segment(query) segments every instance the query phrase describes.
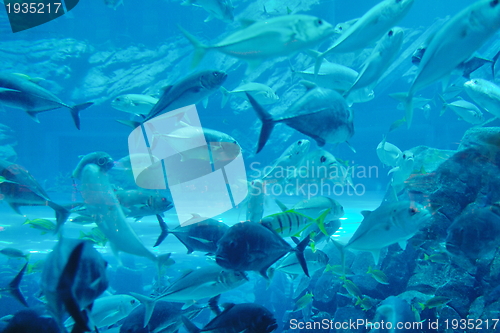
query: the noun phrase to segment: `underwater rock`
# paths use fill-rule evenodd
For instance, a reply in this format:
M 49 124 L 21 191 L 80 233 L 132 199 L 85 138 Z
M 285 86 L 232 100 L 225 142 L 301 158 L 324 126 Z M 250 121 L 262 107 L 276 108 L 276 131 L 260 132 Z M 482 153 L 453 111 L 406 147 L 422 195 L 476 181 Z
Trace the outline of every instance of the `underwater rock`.
M 460 144 L 457 150 L 459 151 L 479 146 L 490 145 L 496 146 L 496 150 L 500 149 L 500 127 L 479 127 L 477 128 L 473 127 L 466 131 L 460 142 Z
M 425 146 L 418 146 L 408 150 L 413 153 L 414 163 L 414 170 L 420 171 L 424 173 L 430 173 L 435 172 L 438 167 L 445 161 L 457 152 L 450 150 L 443 150 Z
M 444 333 L 455 333 L 458 331 L 456 327 L 452 327 L 454 326 L 449 323 L 456 322 L 460 322 L 460 320 L 465 317 L 463 317 L 458 314 L 452 307 L 448 306 L 444 306 L 441 310 L 437 311 L 439 312 L 439 320 L 438 331 Z M 467 332 L 471 332 L 468 329 Z
M 356 320 L 362 320 L 366 321 L 367 320 L 365 312 L 361 310 L 355 308 L 349 307 L 341 307 L 336 310 L 334 316 L 333 321 L 339 323 L 343 323 L 356 322 Z M 345 329 L 337 330 L 345 333 L 360 333 L 367 332 L 367 328 L 363 325 L 358 325 L 355 328 L 351 327 Z

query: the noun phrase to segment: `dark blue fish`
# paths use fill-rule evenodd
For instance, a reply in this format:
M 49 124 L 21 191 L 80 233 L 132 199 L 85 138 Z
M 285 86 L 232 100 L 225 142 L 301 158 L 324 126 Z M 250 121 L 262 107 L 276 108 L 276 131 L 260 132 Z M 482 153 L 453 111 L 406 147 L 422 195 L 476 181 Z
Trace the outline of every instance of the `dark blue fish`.
M 1 332 L 4 333 L 57 333 L 61 332 L 53 318 L 48 317 L 44 317 L 40 315 L 34 310 L 23 310 L 18 312 L 17 312 L 9 322 L 8 326 Z
M 79 112 L 94 104 L 90 102 L 72 106 L 70 106 L 64 103 L 56 96 L 32 81 L 26 76 L 18 74 L 11 74 L 5 73 L 0 75 L 0 103 L 11 107 L 25 110 L 29 116 L 38 122 L 37 115 L 42 112 L 48 111 L 64 107 L 69 109 L 76 127 L 80 130 L 80 123 Z
M 290 252 L 294 251 L 304 272 L 308 277 L 308 270 L 303 251 L 309 242 L 309 236 L 299 243 L 295 249 L 290 246 L 286 241 L 273 230 L 269 229 L 261 224 L 254 222 L 243 222 L 230 227 L 217 244 L 216 261 L 222 267 L 239 271 L 258 271 L 263 277 L 268 278 L 266 272 L 269 267 L 286 254 Z
M 19 206 L 48 206 L 55 210 L 57 225 L 55 232 L 57 233 L 66 220 L 70 213 L 68 210 L 52 201 L 44 190 L 29 172 L 21 166 L 4 160 L 0 160 L 0 176 L 7 180 L 0 183 L 0 192 L 4 197 L 4 198 L 15 211 L 20 214 Z

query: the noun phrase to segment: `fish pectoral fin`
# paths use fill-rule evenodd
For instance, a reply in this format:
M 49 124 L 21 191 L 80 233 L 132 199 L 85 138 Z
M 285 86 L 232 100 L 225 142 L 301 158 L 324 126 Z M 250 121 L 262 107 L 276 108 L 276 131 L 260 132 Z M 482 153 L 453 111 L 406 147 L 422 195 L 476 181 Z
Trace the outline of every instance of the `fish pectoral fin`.
M 150 298 L 146 296 L 132 292 L 130 292 L 130 294 L 145 306 L 145 311 L 144 318 L 143 327 L 147 326 L 150 320 L 154 310 L 155 305 L 157 300 L 155 299 Z
M 22 214 L 19 209 L 19 207 L 20 205 L 16 203 L 9 202 L 10 207 L 17 213 L 21 215 L 22 215 Z M 22 224 L 24 224 L 28 223 L 26 222 L 24 223 Z
M 190 238 L 200 242 L 204 244 L 208 244 L 213 242 L 212 241 L 205 239 L 196 237 L 192 237 L 192 235 Z
M 374 259 L 376 265 L 378 265 L 380 256 L 380 249 L 375 250 L 369 251 L 371 252 Z
M 407 245 L 407 240 L 401 240 L 403 241 L 399 241 L 398 243 L 402 250 L 405 250 Z
M 21 91 L 19 90 L 7 88 L 0 88 L 0 95 L 1 93 L 10 92 L 21 93 Z
M 208 98 L 204 98 L 202 103 L 205 109 L 208 107 Z

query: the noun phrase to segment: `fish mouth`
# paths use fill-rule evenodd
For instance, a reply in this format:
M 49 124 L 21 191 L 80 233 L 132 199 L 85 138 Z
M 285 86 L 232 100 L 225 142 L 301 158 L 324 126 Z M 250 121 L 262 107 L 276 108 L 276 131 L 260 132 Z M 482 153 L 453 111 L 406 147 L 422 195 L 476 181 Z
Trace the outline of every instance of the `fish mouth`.
M 217 255 L 216 258 L 216 263 L 221 266 L 224 267 L 228 267 L 229 265 L 229 261 L 225 258 L 219 255 Z

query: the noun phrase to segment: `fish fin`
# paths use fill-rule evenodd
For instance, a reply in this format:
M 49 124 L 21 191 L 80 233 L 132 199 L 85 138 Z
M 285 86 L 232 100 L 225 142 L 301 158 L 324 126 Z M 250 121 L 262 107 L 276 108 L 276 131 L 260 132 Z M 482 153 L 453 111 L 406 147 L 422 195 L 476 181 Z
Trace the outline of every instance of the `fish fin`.
M 327 236 L 330 236 L 327 231 L 325 227 L 324 222 L 325 218 L 327 217 L 331 210 L 331 208 L 326 210 L 314 221 L 318 224 L 319 229 Z
M 26 111 L 26 112 L 30 117 L 32 119 L 37 123 L 41 123 L 40 122 L 37 116 L 39 112 L 35 111 Z
M 246 76 L 255 71 L 262 63 L 262 61 L 260 60 L 247 60 L 247 64 L 248 64 L 247 68 L 245 72 L 245 76 Z
M 201 332 L 201 329 L 200 329 L 193 324 L 190 319 L 189 319 L 183 315 L 182 314 L 181 318 L 184 325 L 189 333 L 197 333 Z
M 374 250 L 370 251 L 372 254 L 375 264 L 376 265 L 378 265 L 380 257 L 380 250 Z
M 248 27 L 254 24 L 255 22 L 256 24 L 256 20 L 248 19 L 240 19 L 239 22 L 240 20 L 241 28 L 243 29 Z M 264 9 L 265 11 L 265 6 Z
M 7 92 L 14 92 L 21 93 L 21 91 L 19 90 L 7 88 L 0 88 L 0 93 Z
M 90 331 L 88 327 L 88 317 L 86 312 L 80 310 L 80 307 L 72 292 L 74 281 L 79 268 L 79 265 L 85 243 L 83 240 L 72 251 L 62 272 L 57 285 L 57 291 L 60 296 L 65 306 L 67 311 L 75 321 L 75 326 L 78 326 L 85 330 Z
M 263 267 L 259 272 L 259 274 L 265 278 L 267 280 L 269 280 L 269 278 L 267 274 L 267 270 L 269 269 L 270 265 L 269 266 Z
M 285 212 L 289 210 L 282 202 L 277 199 L 275 199 L 276 204 L 278 205 L 283 212 Z
M 390 132 L 398 128 L 404 123 L 406 122 L 406 119 L 404 118 L 400 119 L 399 119 L 392 123 L 389 129 L 389 133 Z
M 208 22 L 212 20 L 214 17 L 214 16 L 210 14 L 204 21 L 204 22 Z
M 28 265 L 28 263 L 26 263 L 19 272 L 9 284 L 8 287 L 9 293 L 17 300 L 22 304 L 27 307 L 29 307 L 29 306 L 26 301 L 19 288 L 20 283 L 23 277 L 25 271 Z
M 364 211 L 361 211 L 362 216 L 365 218 L 369 216 L 372 212 L 367 210 L 362 210 Z
M 221 108 L 223 108 L 226 104 L 229 99 L 230 95 L 230 92 L 222 86 L 219 89 L 223 95 L 221 103 Z
M 407 93 L 401 92 L 397 93 L 388 94 L 390 95 L 388 96 L 400 102 L 404 102 L 406 97 L 407 97 Z
M 22 214 L 19 209 L 20 204 L 14 203 L 9 202 L 9 206 L 17 213 L 21 215 L 22 215 Z M 29 222 L 28 218 L 25 223 L 22 224 L 25 224 L 29 223 Z
M 208 303 L 209 307 L 214 314 L 219 315 L 221 314 L 221 311 L 218 304 L 221 296 L 221 294 L 219 294 L 209 299 Z
M 84 103 L 72 106 L 71 108 L 70 106 L 70 112 L 76 127 L 77 127 L 78 131 L 80 128 L 80 121 L 79 112 L 85 109 L 86 109 L 94 104 L 93 102 L 86 102 L 88 103 Z
M 134 128 L 138 127 L 142 124 L 140 122 L 128 120 L 115 120 L 118 122 L 127 126 Z
M 356 153 L 356 149 L 347 141 L 345 141 L 345 142 L 351 150 L 355 153 Z
M 258 116 L 262 122 L 262 126 L 259 139 L 256 153 L 258 153 L 262 150 L 270 136 L 276 122 L 272 118 L 271 114 L 269 114 L 265 109 L 261 107 L 255 99 L 249 94 L 245 93 L 249 101 L 256 112 Z
M 203 58 L 205 55 L 208 49 L 208 47 L 204 45 L 200 42 L 192 35 L 179 25 L 178 26 L 178 27 L 184 35 L 195 48 L 195 52 L 192 63 L 191 67 L 193 68 L 197 66 Z
M 407 241 L 405 240 L 401 241 L 398 242 L 398 243 L 402 250 L 405 250 L 407 245 Z
M 314 136 L 313 138 L 314 138 L 317 143 L 317 144 L 319 147 L 323 147 L 326 143 L 326 141 L 322 138 Z
M 305 86 L 305 87 L 307 90 L 308 91 L 313 89 L 317 87 L 318 86 L 314 83 L 306 80 L 302 80 L 298 83 L 300 83 Z
M 308 272 L 307 263 L 304 256 L 304 251 L 307 246 L 309 243 L 310 239 L 310 235 L 308 235 L 296 246 L 295 250 L 296 256 L 304 272 L 307 277 L 310 277 Z
M 130 294 L 145 306 L 145 314 L 144 318 L 143 327 L 145 327 L 148 325 L 154 310 L 155 305 L 157 300 L 148 297 L 134 292 L 130 292 Z
M 443 105 L 441 109 L 440 116 L 442 116 L 445 112 L 448 106 L 448 104 L 444 98 L 441 94 L 438 94 L 438 96 L 441 101 Z
M 206 99 L 203 99 L 202 103 L 205 109 L 208 107 L 208 98 L 204 98 Z
M 56 216 L 56 223 L 57 221 L 56 227 L 53 234 L 57 234 L 60 230 L 60 229 L 66 221 L 69 216 L 71 212 L 65 208 L 51 201 L 49 201 L 47 205 L 53 209 L 54 209 Z
M 156 242 L 153 247 L 155 247 L 159 246 L 168 235 L 169 233 L 167 224 L 166 224 L 161 216 L 157 214 L 156 216 L 159 223 L 160 229 L 161 229 L 161 233 L 158 238 Z

